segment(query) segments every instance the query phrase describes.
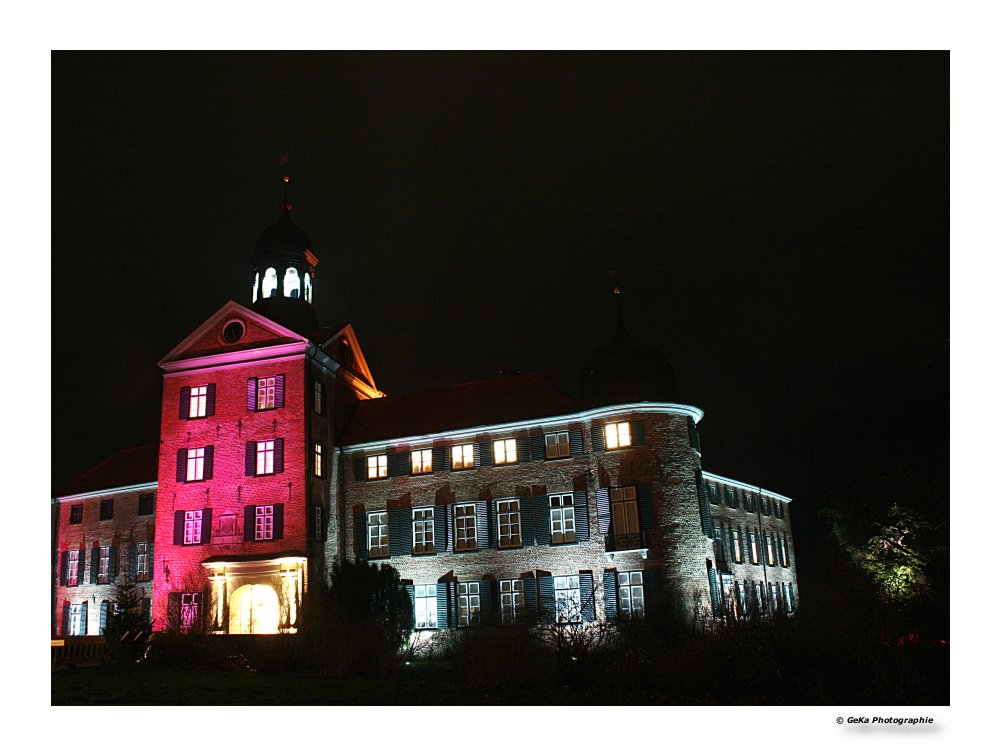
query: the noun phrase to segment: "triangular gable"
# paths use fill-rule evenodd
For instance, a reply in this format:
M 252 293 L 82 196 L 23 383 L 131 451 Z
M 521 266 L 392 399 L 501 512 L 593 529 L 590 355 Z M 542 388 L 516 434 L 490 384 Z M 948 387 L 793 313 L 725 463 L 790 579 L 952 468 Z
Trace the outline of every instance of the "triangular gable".
M 353 356 L 353 364 L 349 365 L 341 364 L 341 368 L 348 370 L 377 393 L 382 396 L 375 383 L 374 378 L 367 363 L 352 325 L 348 323 L 320 344 L 323 349 L 340 364 L 340 342 L 346 340 Z
M 229 301 L 158 362 L 159 366 L 186 359 L 284 344 L 299 343 L 308 343 L 306 338 L 235 302 Z M 239 341 L 232 344 L 226 343 L 222 336 L 223 329 L 231 320 L 240 320 L 245 328 L 245 333 Z

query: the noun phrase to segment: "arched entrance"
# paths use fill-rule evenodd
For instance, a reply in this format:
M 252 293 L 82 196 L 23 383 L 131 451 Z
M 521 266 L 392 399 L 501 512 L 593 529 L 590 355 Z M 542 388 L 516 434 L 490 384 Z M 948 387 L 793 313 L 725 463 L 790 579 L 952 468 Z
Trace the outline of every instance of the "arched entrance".
M 271 586 L 259 584 L 243 585 L 232 593 L 229 603 L 229 634 L 274 634 L 278 632 L 280 613 L 278 595 Z

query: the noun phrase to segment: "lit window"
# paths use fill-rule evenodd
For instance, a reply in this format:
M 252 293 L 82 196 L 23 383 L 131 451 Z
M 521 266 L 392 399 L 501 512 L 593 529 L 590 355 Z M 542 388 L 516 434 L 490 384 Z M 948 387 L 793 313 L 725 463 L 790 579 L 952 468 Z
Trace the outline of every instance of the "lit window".
M 202 510 L 186 511 L 184 523 L 184 544 L 197 544 L 201 542 L 202 519 Z
M 411 474 L 424 474 L 432 472 L 432 453 L 431 449 L 416 450 L 411 452 Z
M 367 478 L 370 479 L 384 478 L 388 476 L 387 457 L 386 453 L 367 457 Z
M 754 531 L 748 534 L 750 552 L 750 556 L 753 564 L 759 564 L 759 558 L 757 534 Z
M 419 629 L 432 629 L 437 628 L 437 597 L 436 584 L 414 585 L 414 608 L 415 626 Z
M 70 524 L 81 524 L 83 519 L 83 504 L 72 504 L 70 511 Z
M 187 633 L 191 632 L 197 625 L 200 607 L 201 597 L 199 593 L 181 593 L 181 614 L 180 618 L 181 624 L 180 628 L 182 632 Z
M 79 584 L 80 565 L 79 562 L 80 551 L 74 550 L 69 552 L 67 563 L 67 586 L 73 587 Z
M 604 428 L 605 436 L 605 444 L 607 449 L 613 449 L 631 446 L 632 441 L 630 430 L 630 422 L 607 423 Z
M 323 450 L 321 444 L 314 444 L 314 476 L 319 478 L 323 476 Z
M 497 502 L 498 529 L 498 547 L 503 548 L 519 547 L 522 545 L 521 534 L 519 500 L 514 499 L 510 500 L 502 500 Z
M 304 275 L 304 297 L 307 302 L 312 303 L 312 283 L 310 274 L 307 271 Z
M 554 577 L 556 623 L 570 623 L 580 621 L 582 603 L 578 576 Z
M 640 547 L 639 527 L 636 488 L 632 486 L 618 488 L 611 488 L 610 493 L 612 513 L 612 529 L 615 549 L 622 550 Z
M 523 580 L 500 580 L 500 597 L 501 623 L 508 624 L 516 622 L 524 614 L 524 591 Z
M 570 457 L 569 438 L 569 433 L 567 432 L 545 434 L 545 449 L 546 459 L 556 459 Z
M 256 475 L 272 474 L 274 470 L 274 440 L 268 440 L 266 441 L 260 441 L 256 443 Z
M 737 582 L 735 585 L 735 590 L 737 602 L 737 608 L 740 616 L 748 616 L 747 603 L 747 593 L 745 585 L 741 585 Z
M 98 584 L 109 584 L 110 555 L 110 547 L 104 546 L 99 548 L 98 580 L 97 580 Z
M 764 597 L 763 583 L 758 581 L 755 586 L 756 605 L 759 611 L 763 612 L 766 609 L 766 605 Z
M 388 532 L 388 523 L 387 512 L 382 512 L 372 513 L 368 514 L 368 558 L 389 557 Z
M 136 581 L 149 581 L 151 574 L 151 566 L 149 558 L 149 548 L 150 544 L 147 542 L 140 542 L 137 544 L 136 557 Z
M 768 565 L 773 566 L 775 565 L 775 554 L 772 535 L 765 535 L 764 539 Z
M 498 440 L 493 442 L 494 458 L 494 464 L 498 465 L 507 464 L 512 464 L 517 462 L 517 454 L 516 439 L 512 439 Z
M 254 539 L 258 541 L 273 539 L 274 518 L 272 505 L 255 506 L 255 522 Z
M 263 282 L 262 297 L 265 298 L 269 298 L 273 296 L 278 285 L 276 269 L 272 268 L 268 268 L 265 273 Z
M 472 468 L 474 465 L 474 449 L 473 444 L 460 444 L 452 447 L 452 469 L 459 469 Z
M 768 583 L 768 591 L 770 607 L 772 612 L 778 612 L 778 594 L 774 583 Z
M 475 504 L 463 504 L 454 506 L 455 547 L 455 551 L 469 551 L 477 549 L 476 517 Z
M 252 302 L 256 302 L 258 297 L 259 285 L 260 278 L 259 273 L 255 273 L 254 280 L 253 291 Z
M 551 540 L 552 544 L 571 543 L 576 543 L 576 535 L 573 502 L 573 497 L 572 493 L 549 495 L 551 531 Z
M 458 583 L 458 622 L 459 626 L 474 626 L 480 624 L 480 597 L 479 590 L 480 586 L 478 582 Z
M 86 602 L 81 604 L 74 604 L 70 605 L 68 634 L 72 636 L 80 636 L 86 634 L 87 605 Z
M 783 607 L 786 612 L 791 612 L 791 600 L 789 592 L 789 583 L 781 583 L 782 589 Z
M 300 298 L 299 276 L 297 270 L 292 267 L 288 267 L 284 276 L 284 284 L 283 289 L 285 298 Z
M 138 502 L 138 515 L 150 515 L 154 513 L 154 509 L 155 499 L 154 494 L 150 493 L 145 494 L 140 494 Z
M 314 413 L 318 414 L 322 414 L 323 408 L 323 386 L 322 382 L 317 380 L 318 381 L 314 381 L 314 393 L 313 397 L 314 405 Z
M 202 386 L 191 387 L 188 418 L 198 418 L 206 416 L 207 406 L 207 384 Z
M 100 506 L 100 520 L 107 520 L 113 518 L 113 499 L 106 499 L 101 501 Z
M 619 606 L 621 617 L 628 619 L 640 619 L 645 617 L 643 576 L 641 571 L 620 572 L 618 576 L 619 588 Z
M 205 448 L 192 448 L 187 450 L 187 458 L 186 481 L 196 481 L 204 479 L 204 470 Z
M 741 536 L 739 530 L 730 529 L 731 549 L 735 563 L 743 563 L 743 558 Z
M 432 508 L 413 509 L 413 555 L 431 554 L 435 552 L 434 535 L 434 517 Z
M 257 378 L 257 407 L 258 411 L 275 408 L 275 389 L 276 381 L 275 377 Z

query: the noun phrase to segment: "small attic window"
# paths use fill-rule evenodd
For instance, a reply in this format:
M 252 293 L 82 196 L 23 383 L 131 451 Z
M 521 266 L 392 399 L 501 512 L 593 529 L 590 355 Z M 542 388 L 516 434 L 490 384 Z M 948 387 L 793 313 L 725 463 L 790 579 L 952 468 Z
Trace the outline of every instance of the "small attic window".
M 241 340 L 245 332 L 245 327 L 241 321 L 234 320 L 227 323 L 224 327 L 222 333 L 223 340 L 227 343 L 234 344 Z

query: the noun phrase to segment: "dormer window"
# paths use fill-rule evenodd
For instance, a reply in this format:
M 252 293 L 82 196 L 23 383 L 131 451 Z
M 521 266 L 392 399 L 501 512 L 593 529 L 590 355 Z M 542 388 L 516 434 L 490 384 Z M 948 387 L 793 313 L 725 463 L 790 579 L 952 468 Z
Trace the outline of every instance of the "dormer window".
M 284 277 L 283 291 L 286 298 L 300 298 L 300 282 L 298 272 L 294 267 L 289 267 L 286 271 Z

